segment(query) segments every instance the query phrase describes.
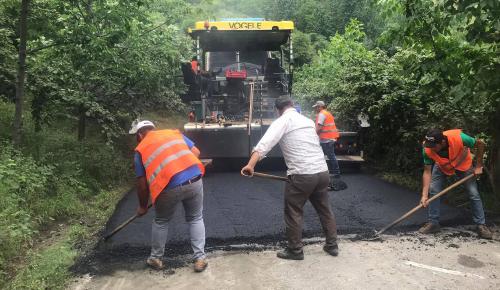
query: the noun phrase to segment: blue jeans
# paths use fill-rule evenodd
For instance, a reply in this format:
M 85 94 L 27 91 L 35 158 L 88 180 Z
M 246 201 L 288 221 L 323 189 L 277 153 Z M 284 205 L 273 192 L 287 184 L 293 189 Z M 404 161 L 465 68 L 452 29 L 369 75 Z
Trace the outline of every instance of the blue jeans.
M 473 222 L 478 225 L 482 225 L 485 224 L 485 216 L 481 199 L 478 189 L 476 179 L 472 178 L 467 181 L 464 185 L 469 197 L 471 204 Z M 440 170 L 438 166 L 433 165 L 432 175 L 429 193 L 429 198 L 430 198 L 444 189 L 447 176 Z M 440 212 L 440 199 L 437 199 L 429 204 L 428 209 L 428 221 L 434 224 L 439 224 Z M 456 170 L 457 177 L 461 179 L 473 173 L 473 166 L 465 172 Z
M 320 143 L 323 151 L 326 156 L 328 157 L 331 167 L 331 171 L 334 176 L 340 176 L 340 170 L 337 159 L 336 158 L 334 150 L 335 141 L 331 140 L 330 142 Z
M 175 212 L 177 205 L 182 202 L 185 214 L 185 219 L 189 225 L 191 244 L 194 253 L 193 257 L 195 260 L 205 258 L 204 245 L 205 247 L 205 229 L 203 217 L 203 183 L 201 179 L 195 182 L 184 186 L 180 186 L 167 190 L 162 191 L 158 197 L 155 203 L 156 216 L 153 222 L 152 229 L 152 248 L 150 257 L 155 258 L 161 258 L 164 254 L 168 231 L 169 223 Z

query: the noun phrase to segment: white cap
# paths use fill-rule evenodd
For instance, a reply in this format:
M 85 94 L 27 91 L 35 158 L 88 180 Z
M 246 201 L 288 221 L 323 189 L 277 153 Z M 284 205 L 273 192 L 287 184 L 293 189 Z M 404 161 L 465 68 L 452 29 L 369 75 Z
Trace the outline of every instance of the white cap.
M 317 101 L 315 105 L 311 106 L 314 108 L 318 107 L 319 106 L 326 107 L 325 103 L 322 101 Z
M 142 121 L 136 120 L 132 123 L 131 129 L 129 130 L 129 134 L 136 134 L 138 130 L 139 130 L 144 127 L 150 126 L 154 128 L 155 127 L 153 123 L 150 121 L 146 120 Z

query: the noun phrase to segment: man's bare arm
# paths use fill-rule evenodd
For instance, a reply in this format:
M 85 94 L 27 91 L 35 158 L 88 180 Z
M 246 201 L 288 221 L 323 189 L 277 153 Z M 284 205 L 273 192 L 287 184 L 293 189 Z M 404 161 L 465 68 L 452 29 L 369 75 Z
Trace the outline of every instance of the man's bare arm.
M 422 187 L 421 200 L 421 204 L 425 207 L 427 207 L 428 203 L 427 201 L 428 199 L 430 185 L 432 173 L 432 165 L 424 165 L 424 169 L 422 179 Z
M 242 168 L 241 173 L 242 175 L 247 176 L 253 176 L 254 170 L 255 165 L 256 165 L 260 158 L 260 156 L 259 152 L 255 151 L 254 151 L 251 156 L 249 160 L 247 165 Z
M 139 201 L 139 207 L 137 211 L 138 216 L 144 215 L 146 212 L 147 214 L 149 199 L 149 190 L 146 177 L 142 176 L 137 178 L 137 193 Z
M 196 146 L 194 146 L 191 148 L 191 152 L 198 158 L 199 157 L 201 152 L 200 151 Z
M 476 139 L 476 141 L 474 147 L 476 158 L 476 169 L 481 168 L 481 173 L 478 174 L 480 174 L 482 173 L 483 161 L 485 149 L 485 145 L 487 145 L 480 139 Z

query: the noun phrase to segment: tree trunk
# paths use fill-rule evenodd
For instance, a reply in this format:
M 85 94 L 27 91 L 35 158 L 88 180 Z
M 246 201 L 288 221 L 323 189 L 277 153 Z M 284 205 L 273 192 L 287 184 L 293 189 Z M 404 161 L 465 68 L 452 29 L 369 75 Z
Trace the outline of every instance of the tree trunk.
M 24 97 L 24 92 L 26 69 L 26 54 L 27 32 L 27 20 L 28 16 L 29 0 L 22 0 L 21 4 L 20 23 L 20 36 L 19 53 L 18 66 L 16 88 L 15 113 L 13 124 L 13 129 L 12 136 L 13 142 L 16 147 L 21 144 L 22 130 L 23 125 L 22 124 L 23 107 Z
M 491 155 L 491 164 L 490 169 L 492 177 L 493 188 L 496 199 L 500 198 L 500 127 L 494 125 L 493 129 L 493 133 Z M 494 119 L 494 124 L 499 124 L 500 120 L 500 104 L 498 104 L 496 114 Z
M 493 162 L 494 162 L 492 168 L 492 176 L 494 188 L 493 187 L 494 193 L 498 197 L 496 198 L 500 197 L 500 149 L 495 147 L 493 151 L 495 155 Z
M 82 106 L 80 106 L 79 111 L 78 133 L 78 140 L 81 141 L 85 138 L 86 128 L 86 115 L 85 108 Z

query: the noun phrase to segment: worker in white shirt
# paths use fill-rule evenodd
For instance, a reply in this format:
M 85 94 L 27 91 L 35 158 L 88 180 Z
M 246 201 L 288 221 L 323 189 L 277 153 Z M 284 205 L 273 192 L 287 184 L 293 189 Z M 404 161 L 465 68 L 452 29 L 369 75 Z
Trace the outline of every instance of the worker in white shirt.
M 326 238 L 326 242 L 323 248 L 325 252 L 333 256 L 338 256 L 338 246 L 336 242 L 337 235 L 335 218 L 330 206 L 328 193 L 329 179 L 328 169 L 313 121 L 298 113 L 294 107 L 291 99 L 282 97 L 277 99 L 275 104 L 280 117 L 272 123 L 253 151 L 248 164 L 240 170 L 243 176 L 252 176 L 257 162 L 264 158 L 269 151 L 279 142 L 288 170 L 287 174 L 289 181 L 285 186 L 285 207 L 284 211 L 288 244 L 284 250 L 277 253 L 277 257 L 285 259 L 303 260 L 302 228 L 303 224 L 303 207 L 308 199 L 318 213 Z

